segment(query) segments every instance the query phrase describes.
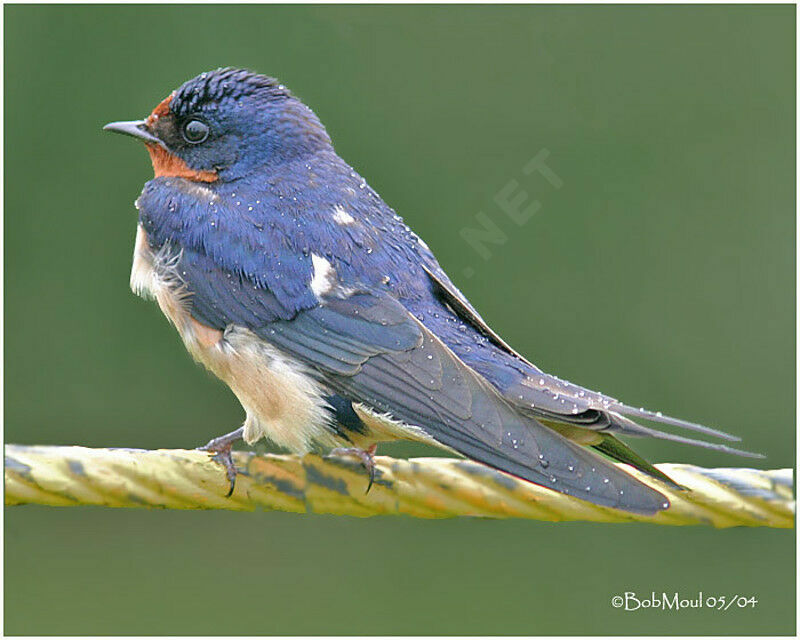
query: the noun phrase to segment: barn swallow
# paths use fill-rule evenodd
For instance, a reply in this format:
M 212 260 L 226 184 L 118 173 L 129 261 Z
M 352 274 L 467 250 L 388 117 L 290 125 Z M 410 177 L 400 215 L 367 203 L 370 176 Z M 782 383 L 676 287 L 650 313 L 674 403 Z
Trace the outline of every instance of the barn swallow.
M 138 222 L 130 283 L 136 293 L 154 299 L 179 333 L 189 353 L 230 387 L 246 411 L 243 427 L 211 441 L 205 448 L 220 455 L 232 484 L 236 474 L 229 456 L 231 444 L 242 437 L 250 446 L 263 437 L 297 454 L 334 448 L 339 453 L 356 452 L 368 467 L 377 442 L 404 439 L 435 445 L 525 480 L 593 503 L 637 513 L 652 514 L 670 507 L 666 497 L 608 460 L 623 461 L 671 486 L 673 482 L 630 448 L 619 436 L 660 438 L 750 456 L 758 455 L 660 430 L 655 422 L 729 440 L 740 439 L 717 430 L 632 406 L 545 373 L 514 350 L 492 330 L 442 269 L 430 249 L 336 152 L 320 119 L 277 80 L 242 69 L 225 68 L 200 74 L 166 97 L 145 120 L 109 123 L 104 129 L 141 139 L 149 153 L 155 174 L 137 200 Z

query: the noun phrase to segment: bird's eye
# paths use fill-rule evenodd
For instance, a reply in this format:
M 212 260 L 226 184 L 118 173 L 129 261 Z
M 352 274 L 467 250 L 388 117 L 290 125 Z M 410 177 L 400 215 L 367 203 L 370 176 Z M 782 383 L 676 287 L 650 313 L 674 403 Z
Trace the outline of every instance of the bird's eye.
M 200 120 L 195 119 L 187 122 L 183 127 L 183 136 L 186 141 L 192 144 L 200 144 L 208 138 L 210 129 L 206 123 Z

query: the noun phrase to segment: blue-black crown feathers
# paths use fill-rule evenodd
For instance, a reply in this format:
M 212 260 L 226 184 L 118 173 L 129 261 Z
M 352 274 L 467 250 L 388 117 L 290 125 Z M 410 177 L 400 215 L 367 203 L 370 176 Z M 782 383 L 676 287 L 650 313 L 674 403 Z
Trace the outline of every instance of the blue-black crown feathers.
M 170 103 L 170 110 L 177 115 L 183 115 L 195 111 L 205 103 L 220 103 L 227 99 L 235 100 L 256 94 L 264 101 L 295 98 L 291 92 L 276 79 L 244 69 L 231 67 L 225 67 L 202 73 L 183 84 L 175 93 Z

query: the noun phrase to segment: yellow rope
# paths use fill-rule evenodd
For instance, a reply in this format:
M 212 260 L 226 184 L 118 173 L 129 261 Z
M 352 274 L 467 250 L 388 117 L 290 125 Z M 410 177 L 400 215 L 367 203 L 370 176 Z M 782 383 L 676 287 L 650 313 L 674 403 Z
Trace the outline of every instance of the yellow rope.
M 305 513 L 323 513 L 358 516 L 401 514 L 424 518 L 471 516 L 499 518 L 525 518 L 550 521 L 583 520 L 598 522 L 649 522 L 668 525 L 706 524 L 718 527 L 745 526 L 794 527 L 794 504 L 791 469 L 766 471 L 747 469 L 705 469 L 689 465 L 661 464 L 656 466 L 689 491 L 676 491 L 627 467 L 626 469 L 670 498 L 671 508 L 654 516 L 642 516 L 602 507 L 522 481 L 470 461 L 444 458 L 420 458 L 405 460 L 376 456 L 376 482 L 369 493 L 365 493 L 368 479 L 359 462 L 341 458 L 282 456 L 236 452 L 233 459 L 240 470 L 234 495 L 226 499 L 227 481 L 224 471 L 203 452 L 187 450 L 96 449 L 73 447 L 7 445 L 5 451 L 5 504 L 41 504 L 55 506 L 99 505 L 113 507 L 150 507 L 180 509 L 278 510 Z

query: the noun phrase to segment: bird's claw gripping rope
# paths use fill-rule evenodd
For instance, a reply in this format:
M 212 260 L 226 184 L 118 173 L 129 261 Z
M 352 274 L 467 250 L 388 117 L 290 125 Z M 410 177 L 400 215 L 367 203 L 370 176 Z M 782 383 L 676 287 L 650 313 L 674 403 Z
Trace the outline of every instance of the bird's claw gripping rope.
M 231 487 L 225 497 L 230 497 L 234 492 L 237 473 L 238 473 L 233 461 L 231 453 L 233 443 L 243 438 L 243 427 L 236 430 L 211 440 L 206 445 L 196 448 L 199 450 L 215 454 L 212 459 L 222 465 L 226 472 Z
M 340 448 L 333 448 L 326 457 L 341 457 L 352 456 L 358 458 L 369 475 L 369 482 L 365 493 L 369 493 L 375 479 L 375 465 L 374 456 L 377 448 L 377 444 L 373 444 L 366 449 L 362 449 L 354 447 Z

